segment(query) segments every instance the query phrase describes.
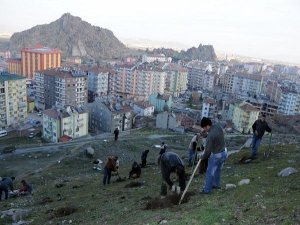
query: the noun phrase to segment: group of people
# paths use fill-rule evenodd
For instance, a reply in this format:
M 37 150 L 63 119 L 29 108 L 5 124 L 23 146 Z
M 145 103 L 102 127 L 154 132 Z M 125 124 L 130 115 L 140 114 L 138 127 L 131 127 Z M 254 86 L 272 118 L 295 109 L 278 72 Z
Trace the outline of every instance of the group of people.
M 0 182 L 0 202 L 2 199 L 2 195 L 4 192 L 4 196 L 5 200 L 8 199 L 9 195 L 12 196 L 16 196 L 32 194 L 32 185 L 26 181 L 25 180 L 21 180 L 21 185 L 19 189 L 15 190 L 14 191 L 13 184 L 15 177 L 13 176 L 11 177 L 3 177 Z
M 189 145 L 188 161 L 190 166 L 193 166 L 197 157 L 197 152 L 203 150 L 203 152 L 200 157 L 200 173 L 205 173 L 205 183 L 201 193 L 203 194 L 207 194 L 211 193 L 213 189 L 221 189 L 221 171 L 227 157 L 227 149 L 225 143 L 225 139 L 223 130 L 221 126 L 217 124 L 212 124 L 212 121 L 208 117 L 203 117 L 201 121 L 201 127 L 204 131 L 200 134 L 195 134 Z M 170 190 L 175 190 L 174 185 L 170 178 L 170 173 L 175 172 L 176 173 L 179 181 L 179 186 L 182 192 L 186 186 L 186 178 L 184 165 L 182 160 L 175 152 L 164 152 L 166 153 L 161 154 L 159 160 L 163 179 L 169 186 Z M 265 119 L 266 115 L 262 114 L 260 118 L 256 120 L 252 126 L 253 131 L 252 146 L 252 151 L 251 158 L 256 159 L 258 150 L 263 136 L 266 131 L 271 133 L 271 129 L 268 125 Z M 204 145 L 197 146 L 201 137 L 205 138 Z

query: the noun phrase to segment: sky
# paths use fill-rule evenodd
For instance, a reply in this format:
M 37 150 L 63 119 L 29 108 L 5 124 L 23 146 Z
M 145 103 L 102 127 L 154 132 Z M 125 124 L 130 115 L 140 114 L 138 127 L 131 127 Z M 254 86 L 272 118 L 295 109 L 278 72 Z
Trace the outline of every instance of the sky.
M 74 16 L 79 16 L 83 20 L 97 26 L 111 30 L 120 41 L 127 39 L 145 39 L 163 42 L 176 42 L 188 47 L 198 47 L 200 43 L 205 44 L 212 44 L 217 52 L 222 52 L 230 54 L 234 54 L 300 64 L 300 20 L 300 0 L 183 0 L 153 0 L 149 1 L 137 0 L 47 0 L 0 0 L 0 34 L 11 34 L 28 29 L 36 25 L 49 23 L 58 19 L 65 13 L 70 13 Z

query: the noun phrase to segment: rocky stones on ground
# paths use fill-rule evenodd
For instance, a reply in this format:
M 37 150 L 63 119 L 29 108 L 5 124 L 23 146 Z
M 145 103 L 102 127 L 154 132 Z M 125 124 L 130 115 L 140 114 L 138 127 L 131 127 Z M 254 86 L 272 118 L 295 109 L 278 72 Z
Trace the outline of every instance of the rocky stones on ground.
M 92 147 L 88 147 L 85 149 L 85 153 L 87 157 L 93 157 L 95 152 L 95 151 Z
M 236 188 L 236 185 L 234 184 L 226 184 L 226 185 L 225 189 L 228 190 L 228 189 L 232 189 Z
M 297 172 L 297 170 L 291 167 L 288 167 L 282 170 L 278 173 L 278 176 L 283 177 L 285 177 Z
M 241 185 L 245 185 L 250 183 L 250 179 L 241 179 L 243 180 L 239 181 L 238 185 L 241 186 Z

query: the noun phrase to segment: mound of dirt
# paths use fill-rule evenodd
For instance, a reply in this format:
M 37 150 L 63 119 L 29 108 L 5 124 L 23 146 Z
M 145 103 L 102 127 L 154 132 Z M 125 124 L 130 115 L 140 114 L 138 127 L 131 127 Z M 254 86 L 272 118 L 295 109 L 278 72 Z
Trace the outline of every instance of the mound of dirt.
M 42 200 L 38 203 L 42 205 L 53 202 L 53 201 L 50 197 L 46 197 L 42 199 Z
M 174 206 L 174 205 L 178 205 L 179 202 L 181 197 L 181 194 L 171 194 L 173 195 L 169 195 L 162 199 L 158 198 L 153 199 L 146 203 L 145 210 L 153 210 L 157 209 L 170 208 Z M 191 196 L 195 195 L 195 193 L 193 192 L 187 192 L 184 197 L 182 203 L 184 203 L 188 202 Z
M 50 218 L 64 217 L 65 216 L 72 214 L 76 211 L 78 210 L 74 207 L 62 207 L 60 208 L 59 208 L 51 213 Z
M 122 182 L 126 181 L 126 177 L 118 177 L 116 180 L 116 182 Z
M 140 182 L 132 182 L 130 183 L 126 185 L 125 184 L 125 188 L 131 188 L 136 187 L 140 187 L 144 185 L 144 183 Z

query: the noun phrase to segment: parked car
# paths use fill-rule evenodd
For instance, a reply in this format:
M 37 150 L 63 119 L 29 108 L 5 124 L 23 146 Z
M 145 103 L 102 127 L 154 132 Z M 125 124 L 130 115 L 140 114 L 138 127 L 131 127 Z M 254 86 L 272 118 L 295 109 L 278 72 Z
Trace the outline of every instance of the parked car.
M 31 138 L 33 138 L 35 136 L 33 132 L 31 132 L 28 137 Z
M 38 111 L 37 116 L 41 116 L 40 117 L 43 115 L 41 114 L 43 113 L 39 112 Z

